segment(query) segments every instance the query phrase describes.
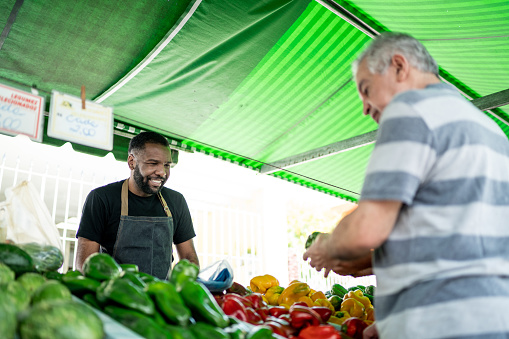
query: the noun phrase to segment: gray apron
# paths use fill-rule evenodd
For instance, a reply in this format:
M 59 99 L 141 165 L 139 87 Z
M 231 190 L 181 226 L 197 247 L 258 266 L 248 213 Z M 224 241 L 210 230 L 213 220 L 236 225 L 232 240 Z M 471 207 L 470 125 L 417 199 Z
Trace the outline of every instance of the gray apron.
M 119 227 L 115 244 L 113 250 L 113 257 L 118 263 L 133 264 L 138 265 L 140 271 L 150 274 L 160 279 L 167 279 L 171 268 L 172 256 L 172 248 L 174 229 L 173 219 L 170 211 L 161 193 L 157 195 L 168 217 L 128 216 L 128 179 L 123 183 L 121 197 L 121 214 Z

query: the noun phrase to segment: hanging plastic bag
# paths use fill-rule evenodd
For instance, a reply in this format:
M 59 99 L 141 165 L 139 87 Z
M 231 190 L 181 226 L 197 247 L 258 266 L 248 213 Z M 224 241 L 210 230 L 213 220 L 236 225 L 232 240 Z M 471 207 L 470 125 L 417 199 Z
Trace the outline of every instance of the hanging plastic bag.
M 7 198 L 6 202 L 2 204 L 2 208 L 6 209 L 6 213 L 2 223 L 6 228 L 6 241 L 11 241 L 18 244 L 29 243 L 36 243 L 44 245 L 50 245 L 56 247 L 62 252 L 62 244 L 60 238 L 60 234 L 44 202 L 41 198 L 39 193 L 32 183 L 24 181 L 12 188 L 7 189 L 5 193 Z
M 227 260 L 220 260 L 201 270 L 198 276 L 197 281 L 204 284 L 211 292 L 221 292 L 231 287 L 233 283 L 233 270 Z

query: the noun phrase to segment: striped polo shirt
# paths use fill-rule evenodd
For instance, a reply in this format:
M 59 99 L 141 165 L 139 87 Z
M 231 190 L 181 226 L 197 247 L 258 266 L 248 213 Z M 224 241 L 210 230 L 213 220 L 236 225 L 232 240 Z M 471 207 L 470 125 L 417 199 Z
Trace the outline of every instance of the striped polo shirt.
M 431 85 L 421 90 L 413 90 L 398 94 L 384 110 L 379 127 L 377 141 L 367 169 L 360 200 L 396 200 L 404 203 L 390 236 L 374 253 L 374 271 L 377 277 L 376 318 L 381 338 L 509 338 L 509 218 L 509 140 L 495 123 L 464 98 L 453 86 L 441 83 Z

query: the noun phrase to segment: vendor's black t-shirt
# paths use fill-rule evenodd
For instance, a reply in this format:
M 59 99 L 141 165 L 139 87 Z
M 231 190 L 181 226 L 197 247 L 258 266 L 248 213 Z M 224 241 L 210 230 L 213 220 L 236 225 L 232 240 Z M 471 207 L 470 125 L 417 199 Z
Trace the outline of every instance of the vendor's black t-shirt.
M 113 183 L 95 189 L 90 192 L 85 202 L 78 231 L 76 236 L 85 238 L 98 243 L 110 254 L 112 254 L 117 234 L 120 221 L 121 209 L 121 191 L 124 180 Z M 195 233 L 190 213 L 187 204 L 183 195 L 176 191 L 163 187 L 162 194 L 172 214 L 175 232 L 173 236 L 173 243 L 178 244 L 184 242 L 195 237 Z M 149 197 L 140 197 L 128 191 L 128 216 L 151 216 L 153 217 L 166 216 L 162 205 L 159 199 L 155 194 Z

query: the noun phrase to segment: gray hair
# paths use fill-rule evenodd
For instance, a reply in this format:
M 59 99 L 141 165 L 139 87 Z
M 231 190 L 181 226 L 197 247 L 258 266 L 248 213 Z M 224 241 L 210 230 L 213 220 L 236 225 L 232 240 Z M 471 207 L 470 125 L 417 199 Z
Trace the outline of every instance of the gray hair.
M 367 67 L 371 73 L 383 74 L 388 68 L 391 62 L 392 57 L 396 54 L 401 54 L 407 59 L 410 65 L 421 71 L 431 73 L 438 76 L 438 66 L 436 62 L 423 45 L 419 41 L 407 34 L 399 33 L 385 32 L 375 38 L 371 43 L 352 64 L 352 71 L 355 78 L 359 65 L 365 58 L 367 61 Z

